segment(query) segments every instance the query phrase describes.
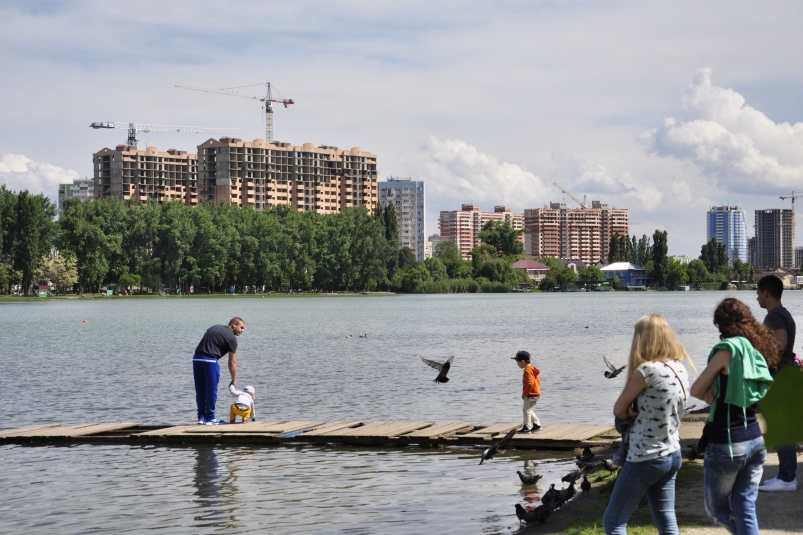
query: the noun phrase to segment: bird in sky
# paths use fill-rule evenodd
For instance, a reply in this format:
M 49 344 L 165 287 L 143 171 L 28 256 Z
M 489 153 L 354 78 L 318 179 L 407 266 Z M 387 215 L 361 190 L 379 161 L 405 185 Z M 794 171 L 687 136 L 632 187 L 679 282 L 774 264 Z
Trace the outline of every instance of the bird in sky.
M 530 523 L 538 521 L 543 523 L 551 514 L 554 510 L 549 505 L 543 504 L 532 510 L 528 511 L 519 504 L 516 504 L 516 515 L 520 522 Z
M 586 475 L 583 475 L 583 480 L 581 484 L 581 489 L 584 495 L 588 496 L 591 488 L 591 484 L 588 480 Z
M 504 453 L 505 449 L 507 445 L 518 430 L 514 428 L 508 432 L 505 436 L 483 452 L 481 459 L 479 464 L 481 465 L 485 460 L 493 459 L 494 456 L 498 454 Z
M 611 363 L 607 356 L 603 356 L 604 361 L 609 370 L 609 371 L 604 372 L 604 376 L 610 379 L 614 378 L 620 374 L 626 367 L 626 366 L 617 367 Z
M 525 474 L 520 471 L 516 471 L 521 481 L 525 485 L 531 485 L 536 484 L 538 480 L 539 480 L 544 476 L 540 475 L 529 475 Z
M 421 357 L 422 361 L 429 366 L 439 371 L 438 375 L 433 382 L 440 383 L 445 383 L 449 381 L 447 374 L 449 371 L 454 360 L 454 354 L 448 358 L 446 362 L 441 363 Z

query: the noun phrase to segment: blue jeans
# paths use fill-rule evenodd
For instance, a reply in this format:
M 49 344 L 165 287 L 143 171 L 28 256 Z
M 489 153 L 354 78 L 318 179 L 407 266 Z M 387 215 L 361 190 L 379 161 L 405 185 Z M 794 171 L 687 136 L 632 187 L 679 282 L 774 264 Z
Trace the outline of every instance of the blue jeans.
M 219 363 L 216 359 L 196 354 L 193 358 L 193 371 L 196 395 L 197 412 L 199 421 L 213 421 L 215 418 L 215 406 L 217 398 L 218 387 L 220 375 L 220 368 Z
M 619 472 L 603 521 L 606 534 L 626 535 L 626 524 L 646 492 L 650 507 L 653 521 L 661 535 L 675 535 L 679 534 L 674 507 L 675 501 L 675 479 L 682 462 L 681 452 L 679 450 L 666 456 L 647 461 L 637 462 L 626 462 Z
M 734 535 L 759 535 L 759 530 L 755 507 L 759 484 L 763 473 L 763 465 L 766 459 L 763 436 L 752 440 L 732 444 L 732 458 L 727 444 L 708 444 L 705 454 L 704 465 L 704 493 L 706 512 L 717 522 Z
M 777 453 L 779 461 L 779 469 L 778 478 L 786 482 L 790 482 L 796 480 L 797 462 L 797 453 L 796 446 L 791 446 L 777 447 Z

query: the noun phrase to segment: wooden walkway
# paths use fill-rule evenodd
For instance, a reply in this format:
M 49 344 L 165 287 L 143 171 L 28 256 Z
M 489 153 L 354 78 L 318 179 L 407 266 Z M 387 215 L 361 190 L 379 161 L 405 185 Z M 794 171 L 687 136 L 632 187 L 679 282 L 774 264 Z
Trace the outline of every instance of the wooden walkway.
M 27 445 L 92 443 L 97 444 L 152 444 L 175 445 L 210 444 L 272 445 L 306 443 L 358 446 L 402 447 L 415 444 L 424 446 L 453 445 L 485 447 L 521 424 L 509 423 L 481 426 L 466 422 L 371 422 L 351 421 L 333 422 L 311 421 L 259 421 L 245 423 L 204 426 L 195 424 L 174 426 L 144 426 L 136 422 L 114 423 L 96 423 L 62 426 L 58 424 L 47 424 L 11 430 L 0 431 L 0 444 L 23 444 Z M 572 449 L 587 446 L 610 446 L 618 436 L 610 426 L 545 425 L 536 433 L 514 435 L 511 447 L 518 449 Z

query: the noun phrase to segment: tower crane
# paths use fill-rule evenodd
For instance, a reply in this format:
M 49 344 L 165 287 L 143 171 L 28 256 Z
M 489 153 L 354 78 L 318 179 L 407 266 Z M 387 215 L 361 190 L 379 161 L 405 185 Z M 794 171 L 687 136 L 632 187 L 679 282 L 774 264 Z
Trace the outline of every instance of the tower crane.
M 782 200 L 791 199 L 792 205 L 792 211 L 794 215 L 795 209 L 795 200 L 798 198 L 803 198 L 803 195 L 795 195 L 793 190 L 790 196 L 780 196 L 781 201 Z
M 264 83 L 266 90 L 266 95 L 262 96 L 234 91 L 231 89 L 239 89 L 239 87 L 224 89 L 220 89 L 184 84 L 176 84 L 176 87 L 228 96 L 252 99 L 258 100 L 262 102 L 265 110 L 266 139 L 269 144 L 273 141 L 273 110 L 272 103 L 279 103 L 283 104 L 285 108 L 294 103 L 294 99 L 287 99 L 283 97 L 272 87 L 270 82 Z M 251 87 L 264 84 L 255 84 L 250 86 L 240 86 L 243 87 Z
M 163 132 L 186 133 L 238 133 L 241 131 L 236 128 L 212 128 L 197 126 L 183 126 L 161 125 L 143 124 L 116 122 L 93 122 L 89 126 L 94 129 L 128 129 L 128 134 L 127 145 L 131 148 L 137 149 L 137 140 L 136 135 L 140 132 Z
M 587 198 L 585 194 L 582 202 L 556 182 L 552 183 L 565 194 L 567 195 L 576 202 L 584 209 L 587 208 Z

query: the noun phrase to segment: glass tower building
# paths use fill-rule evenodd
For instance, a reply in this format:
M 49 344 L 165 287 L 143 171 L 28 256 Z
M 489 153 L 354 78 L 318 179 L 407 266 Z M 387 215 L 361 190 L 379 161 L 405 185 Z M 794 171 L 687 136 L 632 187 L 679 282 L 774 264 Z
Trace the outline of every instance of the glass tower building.
M 747 236 L 746 229 L 745 213 L 739 203 L 727 203 L 711 207 L 707 214 L 707 242 L 714 238 L 720 243 L 725 244 L 728 256 L 731 264 L 735 258 L 743 262 L 748 262 Z

